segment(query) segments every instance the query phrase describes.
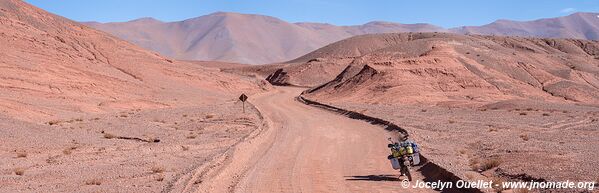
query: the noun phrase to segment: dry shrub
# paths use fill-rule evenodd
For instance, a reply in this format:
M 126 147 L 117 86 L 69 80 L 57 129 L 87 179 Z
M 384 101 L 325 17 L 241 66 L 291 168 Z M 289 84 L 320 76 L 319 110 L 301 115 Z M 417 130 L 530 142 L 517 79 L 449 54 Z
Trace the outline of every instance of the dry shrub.
M 459 150 L 459 153 L 463 155 L 467 153 L 467 150 Z
M 465 176 L 468 180 L 472 180 L 476 177 L 474 175 L 470 173 L 466 173 Z
M 13 170 L 15 174 L 20 176 L 24 175 L 25 171 L 25 169 L 23 168 L 16 168 Z
M 489 128 L 489 132 L 496 132 L 499 130 L 496 128 Z
M 522 113 L 519 113 L 519 115 L 526 115 L 528 114 L 524 112 L 520 112 Z
M 482 162 L 480 165 L 479 169 L 483 171 L 484 171 L 497 167 L 501 164 L 501 160 L 497 158 L 491 158 L 493 159 L 488 159 Z
M 101 185 L 102 183 L 103 182 L 99 179 L 92 179 L 88 180 L 84 183 L 87 185 Z
M 550 116 L 550 114 L 548 113 L 543 113 L 542 116 Z
M 486 171 L 499 166 L 502 163 L 500 159 L 496 158 L 488 158 L 490 159 L 486 159 L 481 162 L 480 162 L 476 159 L 470 161 L 470 165 L 473 170 L 481 172 Z
M 165 170 L 163 167 L 155 166 L 151 168 L 152 173 L 163 173 Z
M 26 151 L 21 151 L 17 152 L 17 158 L 24 158 L 28 156 L 26 155 L 28 155 Z
M 521 133 L 520 138 L 525 141 L 529 141 L 530 138 L 529 137 L 527 134 L 522 134 Z
M 452 120 L 447 121 L 451 124 L 456 123 L 456 121 Z
M 185 118 L 186 117 L 188 117 L 188 115 L 186 114 L 181 115 Z
M 194 139 L 198 136 L 194 135 L 189 135 L 188 134 L 187 139 Z
M 164 180 L 164 176 L 162 175 L 158 175 L 160 176 L 156 177 L 156 181 L 159 181 L 160 182 Z
M 504 179 L 498 177 L 494 177 L 492 180 L 492 185 L 493 189 L 497 192 L 503 192 L 501 191 L 505 190 L 502 185 L 505 181 L 506 180 L 502 180 Z
M 108 139 L 112 139 L 117 137 L 118 136 L 108 133 L 104 133 L 104 138 Z
M 46 123 L 49 125 L 56 125 L 62 122 L 59 120 L 52 120 Z
M 469 166 L 473 169 L 472 170 L 476 171 L 478 167 L 479 162 L 480 163 L 478 159 L 477 158 L 473 158 L 475 159 L 471 159 L 469 162 Z
M 70 147 L 63 150 L 63 154 L 66 155 L 68 155 L 72 154 L 73 149 L 74 150 L 78 148 L 74 146 L 72 147 Z
M 209 114 L 205 116 L 206 119 L 210 119 L 216 116 L 213 114 Z
M 148 139 L 148 143 L 149 142 L 157 143 L 161 141 L 158 137 L 149 137 Z
M 167 122 L 164 120 L 162 120 L 155 118 L 154 117 L 153 122 L 163 123 L 163 124 Z
M 426 109 L 422 109 L 421 112 L 427 112 L 427 110 Z
M 183 151 L 188 151 L 190 148 L 187 146 L 181 146 Z

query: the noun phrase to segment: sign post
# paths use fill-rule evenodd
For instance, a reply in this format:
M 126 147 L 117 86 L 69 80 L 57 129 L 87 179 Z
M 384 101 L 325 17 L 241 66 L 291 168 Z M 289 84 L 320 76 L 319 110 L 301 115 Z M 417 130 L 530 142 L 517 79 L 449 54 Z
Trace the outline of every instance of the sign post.
M 245 113 L 245 101 L 247 101 L 248 97 L 244 94 L 242 94 L 239 98 L 240 101 L 242 101 L 243 109 L 243 113 Z

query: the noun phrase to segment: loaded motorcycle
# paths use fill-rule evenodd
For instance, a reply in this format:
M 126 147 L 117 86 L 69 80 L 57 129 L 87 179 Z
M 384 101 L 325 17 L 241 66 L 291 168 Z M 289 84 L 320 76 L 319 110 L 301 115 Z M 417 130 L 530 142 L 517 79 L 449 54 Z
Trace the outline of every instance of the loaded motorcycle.
M 400 175 L 403 176 L 405 175 L 409 181 L 412 181 L 412 177 L 410 171 L 410 167 L 417 165 L 420 163 L 418 148 L 418 146 L 413 142 L 406 140 L 399 142 L 395 142 L 390 138 L 388 138 L 389 142 L 388 147 L 391 151 L 391 155 L 387 156 L 390 161 L 393 169 L 400 170 Z

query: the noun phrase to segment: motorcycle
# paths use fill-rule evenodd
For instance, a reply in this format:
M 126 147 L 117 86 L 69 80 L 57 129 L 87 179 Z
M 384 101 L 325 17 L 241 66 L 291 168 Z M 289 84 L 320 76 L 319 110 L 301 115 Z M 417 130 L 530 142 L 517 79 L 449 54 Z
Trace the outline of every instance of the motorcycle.
M 414 162 L 414 154 L 408 154 L 404 153 L 405 149 L 400 149 L 403 148 L 399 143 L 395 142 L 390 138 L 387 139 L 391 142 L 388 145 L 388 147 L 391 151 L 391 155 L 388 156 L 388 158 L 391 162 L 392 167 L 396 170 L 400 170 L 400 176 L 406 176 L 410 182 L 411 180 L 412 182 L 412 177 L 410 171 L 410 167 L 416 165 Z

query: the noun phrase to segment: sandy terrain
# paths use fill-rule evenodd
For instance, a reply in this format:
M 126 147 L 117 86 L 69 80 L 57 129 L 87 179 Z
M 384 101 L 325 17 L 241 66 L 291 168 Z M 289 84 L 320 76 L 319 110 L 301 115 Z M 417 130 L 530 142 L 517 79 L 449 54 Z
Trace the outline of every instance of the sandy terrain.
M 43 125 L 2 118 L 0 134 L 3 138 L 3 142 L 0 146 L 0 192 L 162 192 L 175 191 L 179 183 L 187 183 L 195 172 L 205 170 L 209 162 L 221 155 L 230 151 L 231 147 L 251 134 L 257 132 L 262 120 L 251 106 L 247 106 L 247 113 L 243 114 L 240 103 L 229 102 L 218 105 L 150 110 L 137 110 L 125 111 L 115 114 L 91 115 L 58 120 L 52 125 Z
M 422 144 L 425 153 L 430 160 L 464 179 L 501 179 L 510 181 L 531 179 L 553 181 L 573 180 L 578 181 L 593 181 L 599 179 L 597 168 L 597 149 L 599 145 L 595 139 L 599 134 L 599 108 L 559 104 L 508 102 L 479 109 L 463 108 L 451 108 L 434 106 L 414 105 L 379 105 L 352 103 L 328 103 L 335 106 L 391 121 L 408 130 L 412 138 Z M 481 164 L 489 163 L 498 161 L 492 168 L 480 170 Z
M 381 127 L 357 120 L 353 120 L 327 111 L 304 105 L 295 99 L 303 90 L 302 88 L 286 87 L 278 87 L 279 91 L 263 95 L 252 100 L 253 104 L 264 113 L 268 123 L 269 130 L 259 137 L 241 144 L 234 154 L 234 159 L 197 188 L 198 192 L 353 192 L 427 192 L 426 189 L 405 190 L 398 185 L 406 177 L 398 178 L 398 172 L 392 169 L 386 157 L 389 153 L 386 138 L 394 135 L 386 131 Z M 413 168 L 414 179 L 423 180 L 426 176 L 417 168 Z

